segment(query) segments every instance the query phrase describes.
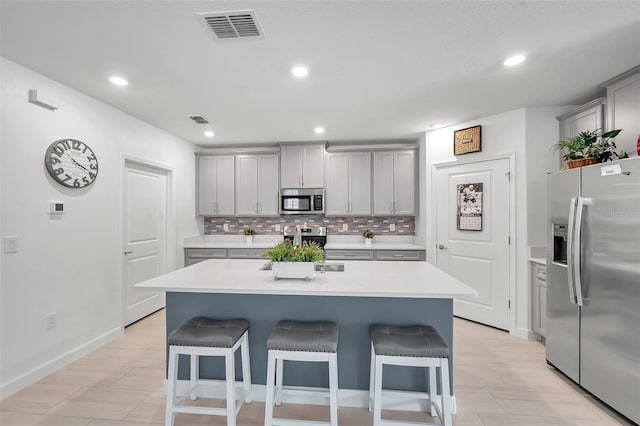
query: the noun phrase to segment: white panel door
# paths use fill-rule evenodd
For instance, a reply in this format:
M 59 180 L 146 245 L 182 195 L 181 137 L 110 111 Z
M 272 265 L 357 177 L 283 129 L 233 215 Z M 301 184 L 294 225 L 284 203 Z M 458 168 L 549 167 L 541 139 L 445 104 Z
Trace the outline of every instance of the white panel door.
M 238 155 L 236 159 L 236 213 L 241 216 L 254 216 L 258 214 L 258 156 L 252 155 Z
M 349 153 L 349 215 L 371 215 L 371 156 L 367 151 L 362 153 Z
M 258 192 L 259 214 L 265 216 L 278 216 L 279 167 L 278 166 L 278 155 L 262 155 L 258 157 Z
M 161 170 L 127 162 L 125 166 L 124 199 L 124 212 L 123 216 L 124 232 L 124 256 L 123 281 L 125 288 L 123 292 L 124 298 L 124 326 L 128 325 L 163 307 L 165 303 L 163 292 L 137 290 L 133 287 L 136 283 L 153 278 L 166 272 L 167 233 L 167 195 L 168 181 L 166 172 Z
M 377 215 L 384 214 L 392 214 L 392 209 L 394 198 L 393 177 L 394 179 L 393 164 L 393 152 L 374 152 L 374 162 L 373 166 L 374 184 L 374 209 L 373 213 Z
M 348 177 L 349 175 L 349 154 L 345 153 L 329 153 L 327 156 L 327 177 L 326 200 L 326 215 L 345 215 L 349 214 L 348 208 L 349 198 L 349 191 L 348 193 L 349 181 Z
M 436 173 L 436 206 L 437 266 L 475 289 L 479 292 L 479 298 L 463 298 L 455 299 L 454 308 L 455 315 L 505 330 L 509 328 L 509 285 L 510 267 L 509 244 L 510 214 L 509 159 L 500 159 L 466 164 L 438 167 Z M 459 206 L 465 212 L 477 213 L 481 203 L 481 230 L 458 230 L 458 220 Z M 481 196 L 477 192 L 478 184 L 482 184 Z M 460 218 L 463 227 L 469 218 Z M 474 185 L 473 191 L 468 185 Z
M 400 215 L 413 215 L 415 212 L 415 180 L 414 151 L 407 151 L 405 152 L 398 152 L 394 153 L 394 204 L 393 213 Z

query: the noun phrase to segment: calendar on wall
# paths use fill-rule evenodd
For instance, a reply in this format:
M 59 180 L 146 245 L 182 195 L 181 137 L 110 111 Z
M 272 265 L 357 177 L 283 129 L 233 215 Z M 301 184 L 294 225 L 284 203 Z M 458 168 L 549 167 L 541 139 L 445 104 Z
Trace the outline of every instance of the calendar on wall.
M 483 183 L 457 184 L 457 230 L 481 231 L 482 227 Z

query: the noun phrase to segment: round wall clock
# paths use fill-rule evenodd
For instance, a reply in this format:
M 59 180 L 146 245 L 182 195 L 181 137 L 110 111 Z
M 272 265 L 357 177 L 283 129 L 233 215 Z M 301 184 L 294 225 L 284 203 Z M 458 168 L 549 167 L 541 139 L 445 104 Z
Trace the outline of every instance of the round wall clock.
M 64 186 L 72 188 L 82 188 L 91 185 L 96 179 L 98 172 L 98 161 L 96 155 L 89 146 L 80 141 L 72 139 L 62 139 L 54 142 L 47 148 L 45 155 L 45 163 L 47 171 L 56 182 Z

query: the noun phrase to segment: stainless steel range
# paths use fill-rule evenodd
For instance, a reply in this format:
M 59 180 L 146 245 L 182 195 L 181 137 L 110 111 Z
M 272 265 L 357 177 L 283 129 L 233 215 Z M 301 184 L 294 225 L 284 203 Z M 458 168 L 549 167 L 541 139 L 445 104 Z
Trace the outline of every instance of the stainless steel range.
M 288 240 L 295 245 L 300 245 L 305 242 L 316 242 L 322 249 L 326 245 L 327 239 L 326 227 L 320 226 L 285 226 L 283 230 L 283 238 L 286 242 Z

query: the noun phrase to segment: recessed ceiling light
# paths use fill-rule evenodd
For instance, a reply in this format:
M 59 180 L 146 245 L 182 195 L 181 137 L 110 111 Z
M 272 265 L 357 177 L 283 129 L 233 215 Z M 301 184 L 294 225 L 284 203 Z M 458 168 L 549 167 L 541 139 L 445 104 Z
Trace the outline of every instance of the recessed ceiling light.
M 205 131 L 204 134 L 206 137 L 214 137 L 215 135 L 216 134 L 212 131 Z
M 324 127 L 317 127 L 313 129 L 316 134 L 321 134 L 325 132 L 325 131 Z
M 441 123 L 435 123 L 431 125 L 430 128 L 435 129 L 439 129 L 445 127 L 445 124 Z
M 508 66 L 514 66 L 519 64 L 523 62 L 526 58 L 524 55 L 516 55 L 508 58 L 503 62 L 503 65 Z
M 308 75 L 308 70 L 306 67 L 302 66 L 297 66 L 293 68 L 292 67 L 291 73 L 295 76 L 300 78 Z
M 127 80 L 121 77 L 116 76 L 113 76 L 109 77 L 109 80 L 112 84 L 120 86 L 126 86 L 129 84 Z

